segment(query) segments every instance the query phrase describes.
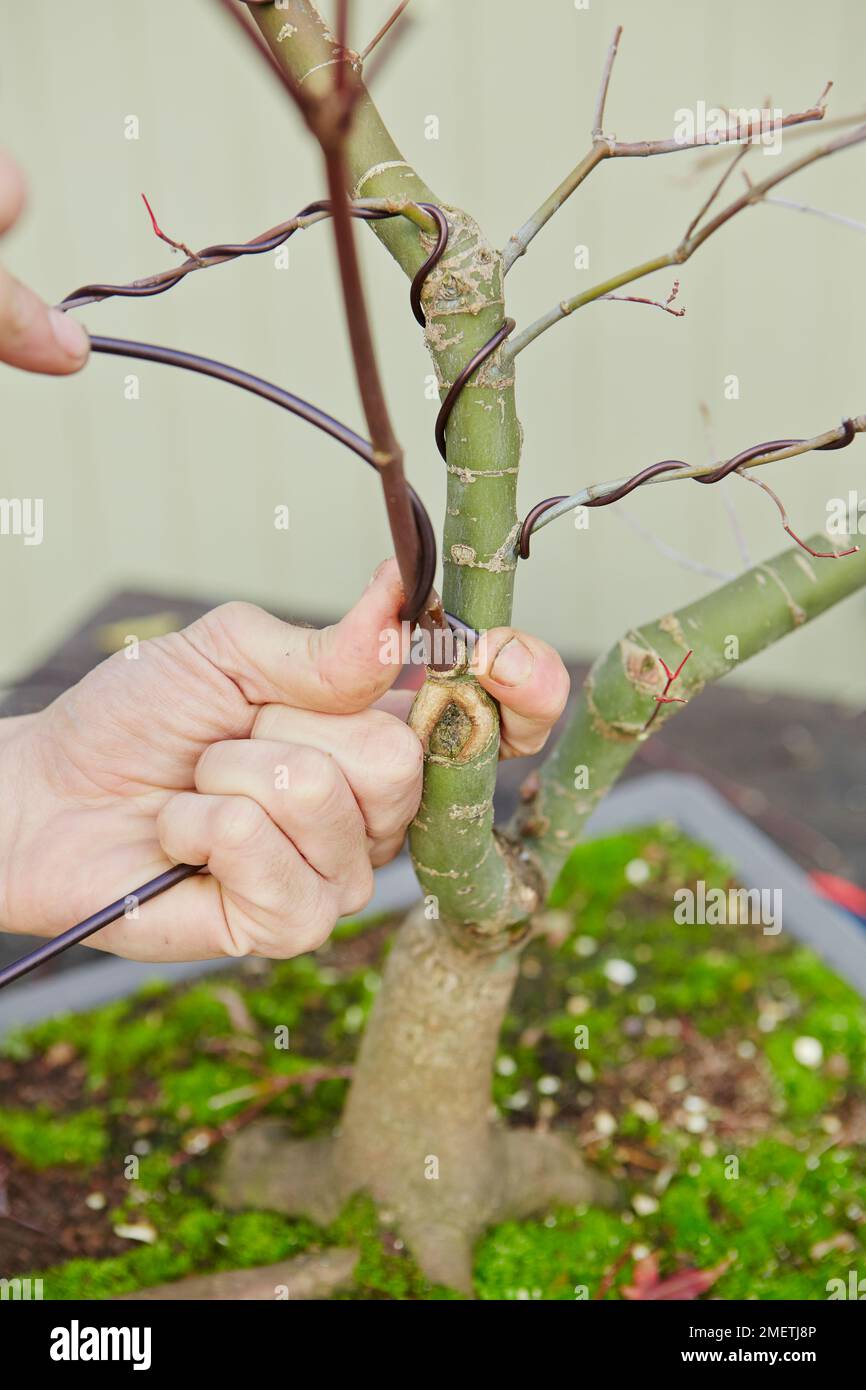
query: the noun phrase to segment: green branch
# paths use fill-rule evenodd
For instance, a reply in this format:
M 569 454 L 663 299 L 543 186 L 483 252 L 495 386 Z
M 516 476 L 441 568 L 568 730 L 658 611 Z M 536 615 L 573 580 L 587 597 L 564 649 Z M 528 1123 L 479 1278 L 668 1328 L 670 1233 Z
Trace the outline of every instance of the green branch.
M 562 736 L 529 787 L 529 797 L 517 814 L 515 827 L 551 885 L 581 833 L 585 821 L 624 770 L 648 734 L 643 732 L 666 682 L 660 658 L 675 670 L 688 650 L 693 652 L 671 694 L 690 700 L 708 685 L 866 585 L 866 549 L 840 560 L 814 560 L 794 546 L 769 561 L 757 565 L 709 595 L 650 624 L 630 631 L 593 664 Z M 652 734 L 684 707 L 680 704 L 663 704 L 652 726 Z M 809 539 L 813 548 L 827 548 L 827 537 L 820 534 Z
M 492 831 L 492 798 L 497 774 L 498 722 L 495 708 L 483 718 L 483 693 L 471 677 L 459 675 L 451 680 L 433 721 L 428 714 L 445 687 L 431 678 L 413 719 L 426 753 L 424 801 L 410 839 L 416 868 L 425 892 L 436 895 L 442 916 L 473 929 L 480 924 L 486 941 L 528 911 L 521 866 Z M 516 495 L 520 442 L 512 370 L 503 368 L 501 349 L 486 360 L 460 395 L 447 425 L 447 506 L 442 545 L 444 607 L 478 631 L 511 623 L 517 528 Z M 469 214 L 441 202 L 404 159 L 367 92 L 361 92 L 344 149 L 351 197 L 379 197 L 438 203 L 448 217 L 449 239 L 444 255 L 427 278 L 422 294 L 426 322 L 425 337 L 442 398 L 470 358 L 502 327 L 504 316 L 502 259 Z M 285 8 L 256 7 L 252 12 L 276 59 L 305 93 L 324 95 L 333 83 L 335 64 L 348 61 L 359 68 L 358 56 L 340 49 L 333 34 L 309 0 L 291 0 Z M 402 218 L 369 224 L 406 273 L 413 276 L 436 243 Z M 486 730 L 483 750 L 477 744 L 479 719 Z

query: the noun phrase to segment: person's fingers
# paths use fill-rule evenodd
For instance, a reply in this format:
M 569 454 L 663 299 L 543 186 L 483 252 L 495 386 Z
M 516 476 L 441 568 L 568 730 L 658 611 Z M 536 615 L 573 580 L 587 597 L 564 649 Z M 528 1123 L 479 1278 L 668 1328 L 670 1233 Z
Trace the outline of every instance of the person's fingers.
M 199 793 L 245 797 L 258 804 L 316 872 L 336 888 L 341 913 L 359 910 L 371 897 L 373 884 L 363 818 L 351 789 L 334 759 L 320 749 L 264 740 L 232 740 L 211 745 L 200 758 L 194 775 Z
M 389 560 L 380 566 L 360 600 L 340 622 L 322 630 L 292 626 L 253 605 L 235 601 L 213 610 L 187 628 L 184 635 L 203 655 L 234 680 L 251 704 L 284 703 L 342 714 L 365 709 L 389 689 L 401 668 L 399 612 L 404 598 L 396 560 Z
M 389 690 L 375 702 L 374 708 L 387 713 L 405 723 L 408 719 L 411 708 L 417 693 L 417 690 L 401 688 Z
M 475 647 L 472 669 L 480 684 L 499 702 L 501 713 L 501 757 L 508 757 L 533 754 L 544 746 L 551 729 L 563 711 L 568 698 L 570 682 L 567 670 L 557 652 L 546 642 L 510 628 L 496 628 L 483 633 Z
M 26 186 L 23 174 L 18 165 L 5 150 L 0 149 L 0 235 L 16 222 L 24 206 L 26 199 Z
M 0 267 L 0 361 L 29 371 L 52 374 L 66 374 L 79 370 L 89 357 L 89 340 L 82 326 L 57 309 L 49 309 L 35 293 Z M 25 201 L 24 180 L 16 164 L 6 152 L 0 150 L 0 234 L 17 220 Z
M 295 709 L 282 705 L 266 705 L 259 711 L 252 732 L 253 740 L 265 739 L 304 745 L 332 756 L 349 784 L 363 816 L 367 832 L 374 845 L 374 863 L 388 862 L 380 857 L 383 843 L 401 842 L 406 828 L 416 813 L 421 795 L 423 776 L 423 749 L 415 733 L 395 717 L 377 708 L 350 715 L 330 715 Z
M 81 325 L 57 309 L 47 307 L 34 292 L 0 268 L 0 361 L 31 372 L 60 375 L 76 372 L 86 363 L 89 352 L 89 339 Z
M 258 802 L 243 796 L 180 792 L 163 806 L 156 826 L 165 855 L 179 863 L 206 863 L 211 873 L 179 886 L 169 905 L 162 899 L 146 906 L 149 934 L 157 928 L 157 905 L 174 912 L 177 933 L 188 938 L 187 950 L 196 954 L 177 954 L 179 944 L 172 944 L 172 955 L 159 955 L 160 960 L 253 954 L 280 959 L 318 948 L 326 940 L 341 910 L 338 890 L 314 870 Z M 180 897 L 184 888 L 188 890 L 185 905 Z

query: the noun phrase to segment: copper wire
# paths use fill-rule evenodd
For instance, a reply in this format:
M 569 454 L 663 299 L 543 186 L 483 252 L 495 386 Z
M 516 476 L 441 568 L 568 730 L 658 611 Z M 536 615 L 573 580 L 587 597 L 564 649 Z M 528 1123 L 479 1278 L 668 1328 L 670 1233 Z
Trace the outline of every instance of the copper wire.
M 806 441 L 802 438 L 770 440 L 748 447 L 708 473 L 694 477 L 693 481 L 708 485 L 718 483 L 731 474 L 738 471 L 748 462 L 764 454 L 798 446 Z M 603 496 L 588 499 L 581 504 L 587 508 L 611 505 L 659 474 L 677 469 L 685 469 L 690 466 L 682 460 L 666 460 L 648 466 Z M 529 558 L 531 535 L 541 517 L 554 506 L 568 499 L 568 494 L 546 498 L 530 509 L 522 523 L 518 539 L 518 554 L 523 559 Z M 816 451 L 830 451 L 846 447 L 853 441 L 856 432 L 852 419 L 846 418 L 842 423 L 843 434 L 840 438 L 816 447 Z M 839 558 L 855 552 L 857 548 L 843 552 L 814 552 L 789 527 L 783 507 L 778 503 L 782 512 L 784 529 L 800 546 L 819 558 Z

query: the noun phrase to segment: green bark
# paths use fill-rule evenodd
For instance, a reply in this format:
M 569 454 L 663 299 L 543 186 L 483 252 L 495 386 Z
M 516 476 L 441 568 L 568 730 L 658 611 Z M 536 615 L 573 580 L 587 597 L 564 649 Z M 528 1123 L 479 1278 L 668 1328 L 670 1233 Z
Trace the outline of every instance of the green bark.
M 517 526 L 516 493 L 521 434 L 516 412 L 513 369 L 501 367 L 501 349 L 486 361 L 462 392 L 447 424 L 447 504 L 442 546 L 444 607 L 477 631 L 510 624 L 511 619 Z M 536 897 L 526 892 L 520 861 L 492 833 L 492 801 L 498 757 L 498 719 L 494 719 L 491 741 L 483 756 L 466 759 L 452 733 L 439 740 L 439 753 L 429 751 L 435 730 L 418 727 L 427 754 L 424 801 L 409 841 L 424 893 L 436 895 L 443 918 L 476 926 L 483 910 L 486 934 L 497 934 L 503 925 L 524 920 Z M 505 321 L 502 258 L 469 215 L 439 200 L 405 161 L 368 94 L 356 106 L 346 151 L 352 196 L 397 198 L 438 203 L 449 220 L 449 241 L 444 255 L 426 281 L 422 297 L 426 318 L 425 337 L 442 398 L 463 367 Z M 276 57 L 309 92 L 326 92 L 332 81 L 338 50 L 332 32 L 308 0 L 295 0 L 285 9 L 257 9 L 252 12 Z M 403 218 L 369 224 L 406 273 L 413 276 L 436 243 Z M 470 676 L 454 682 L 448 718 L 455 723 L 454 709 L 461 711 L 468 731 L 482 692 Z M 411 451 L 407 452 L 407 471 L 411 472 Z
M 692 654 L 670 694 L 690 700 L 706 686 L 866 585 L 866 550 L 839 560 L 813 559 L 795 545 L 765 563 L 759 564 L 709 595 L 650 624 L 631 630 L 593 664 L 563 735 L 530 786 L 514 825 L 551 885 L 579 836 L 585 821 L 624 770 L 642 742 L 684 707 L 680 704 L 663 704 L 648 733 L 643 732 L 667 681 L 659 657 L 674 671 L 691 648 Z M 818 533 L 808 541 L 814 549 L 827 549 L 827 537 Z

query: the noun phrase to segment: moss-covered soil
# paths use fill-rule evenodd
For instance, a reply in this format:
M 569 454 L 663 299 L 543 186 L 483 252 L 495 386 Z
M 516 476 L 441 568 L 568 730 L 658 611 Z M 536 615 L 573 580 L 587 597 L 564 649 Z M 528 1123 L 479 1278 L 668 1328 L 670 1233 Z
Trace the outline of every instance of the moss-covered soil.
M 866 1004 L 808 951 L 755 925 L 679 926 L 673 922 L 673 891 L 698 879 L 726 888 L 730 876 L 708 853 L 663 827 L 581 847 L 567 866 L 539 937 L 524 956 L 521 982 L 503 1033 L 494 1087 L 496 1104 L 509 1124 L 551 1126 L 570 1132 L 590 1161 L 621 1178 L 627 1202 L 620 1212 L 566 1208 L 490 1230 L 476 1251 L 477 1294 L 488 1299 L 683 1297 L 824 1299 L 829 1281 L 866 1272 Z M 330 1244 L 355 1244 L 363 1253 L 353 1286 L 338 1297 L 412 1299 L 450 1296 L 425 1284 L 384 1215 L 359 1197 L 327 1231 L 271 1212 L 223 1213 L 204 1186 L 224 1133 L 264 1112 L 286 1118 L 299 1137 L 329 1128 L 339 1115 L 359 1034 L 378 986 L 390 925 L 347 926 L 317 955 L 271 966 L 260 962 L 178 992 L 152 987 L 133 999 L 39 1026 L 7 1042 L 0 1058 L 0 1264 L 4 1273 L 42 1276 L 46 1298 L 101 1298 L 205 1271 L 256 1266 Z

